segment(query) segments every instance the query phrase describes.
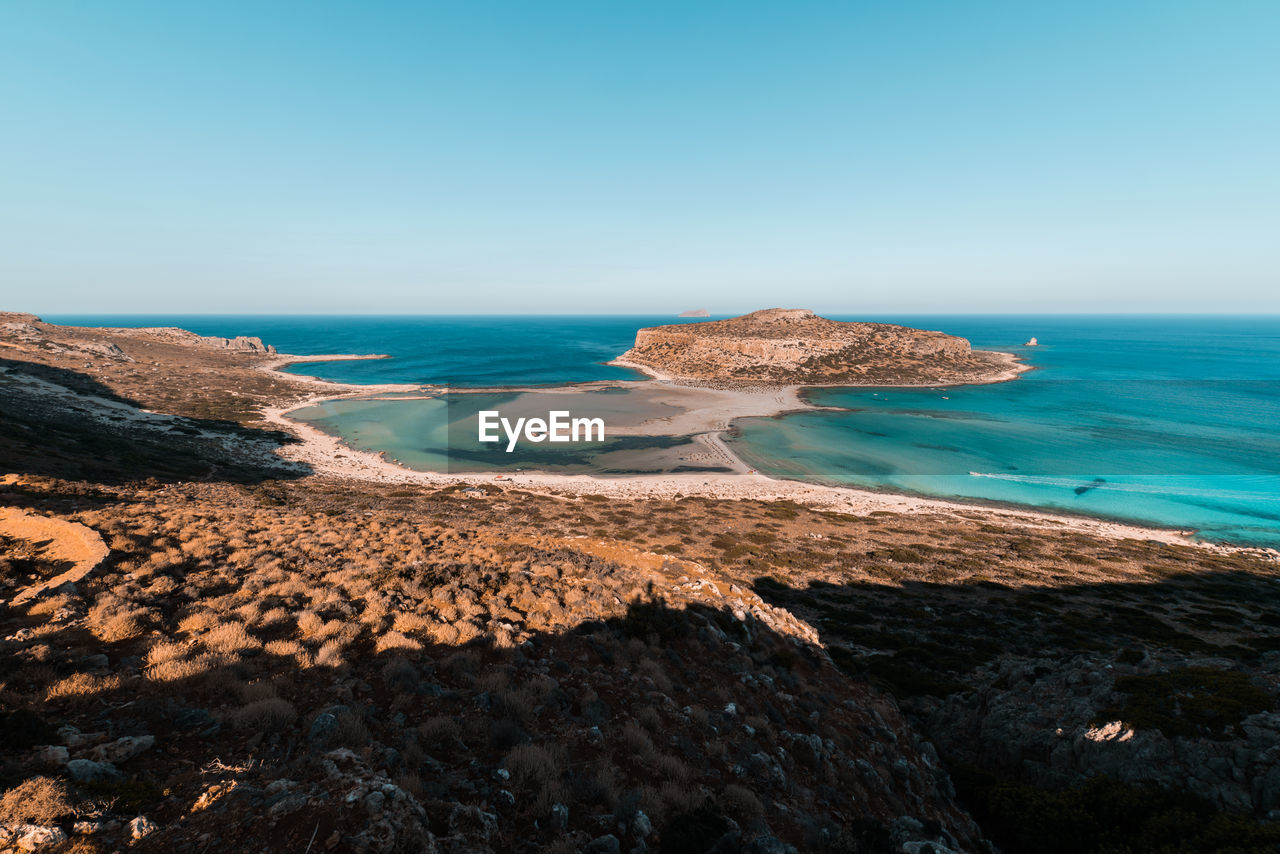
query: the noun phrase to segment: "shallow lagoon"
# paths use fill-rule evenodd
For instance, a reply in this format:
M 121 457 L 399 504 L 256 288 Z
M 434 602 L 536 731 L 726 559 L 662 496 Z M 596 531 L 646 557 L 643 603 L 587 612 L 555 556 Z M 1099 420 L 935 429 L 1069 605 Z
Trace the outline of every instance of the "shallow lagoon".
M 535 470 L 572 474 L 619 475 L 727 470 L 706 459 L 703 447 L 686 436 L 620 435 L 607 433 L 604 441 L 563 444 L 520 442 L 508 453 L 505 437 L 497 445 L 479 442 L 477 413 L 482 410 L 499 410 L 505 418 L 546 417 L 550 410 L 568 410 L 585 417 L 606 417 L 611 430 L 637 426 L 643 421 L 680 411 L 648 399 L 647 395 L 605 390 L 565 392 L 504 392 L 450 393 L 429 397 L 329 401 L 292 412 L 290 416 L 343 438 L 351 447 L 377 453 L 386 451 L 387 458 L 418 470 L 451 473 L 476 472 L 509 472 Z

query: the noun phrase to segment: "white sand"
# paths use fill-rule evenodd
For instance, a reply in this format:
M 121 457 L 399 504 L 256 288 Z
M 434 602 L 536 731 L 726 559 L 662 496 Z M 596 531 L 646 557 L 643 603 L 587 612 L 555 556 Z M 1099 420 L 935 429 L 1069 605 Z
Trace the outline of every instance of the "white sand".
M 688 407 L 686 411 L 643 435 L 695 434 L 695 439 L 706 447 L 707 460 L 734 468 L 729 474 L 693 473 L 607 477 L 526 472 L 511 474 L 444 474 L 407 469 L 371 453 L 353 449 L 334 436 L 287 417 L 290 411 L 332 399 L 365 397 L 375 393 L 423 390 L 415 386 L 355 386 L 304 378 L 332 390 L 295 404 L 265 409 L 264 419 L 296 435 L 301 442 L 279 449 L 279 456 L 308 466 L 315 474 L 383 483 L 404 483 L 440 486 L 462 483 L 495 485 L 568 496 L 594 494 L 626 499 L 665 498 L 697 496 L 730 500 L 788 500 L 822 510 L 859 515 L 878 511 L 902 514 L 979 518 L 1036 530 L 1071 530 L 1111 539 L 1134 539 L 1195 546 L 1221 552 L 1251 551 L 1280 561 L 1280 551 L 1226 546 L 1197 542 L 1181 532 L 1025 509 L 1008 508 L 782 480 L 751 472 L 723 443 L 719 433 L 736 417 L 765 416 L 807 408 L 796 387 L 755 391 L 709 389 L 681 386 L 666 381 L 634 383 L 655 389 L 653 400 Z M 566 392 L 633 383 L 606 383 L 567 387 Z M 294 357 L 283 357 L 269 367 L 300 361 Z

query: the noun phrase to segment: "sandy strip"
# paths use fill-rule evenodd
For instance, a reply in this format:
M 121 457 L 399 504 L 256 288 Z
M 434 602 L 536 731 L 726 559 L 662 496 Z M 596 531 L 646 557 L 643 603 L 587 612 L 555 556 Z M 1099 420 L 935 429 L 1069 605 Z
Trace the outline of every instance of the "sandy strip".
M 46 560 L 72 564 L 63 573 L 21 590 L 9 604 L 17 605 L 64 584 L 80 581 L 107 557 L 109 550 L 98 533 L 79 523 L 30 513 L 11 507 L 0 507 L 0 534 L 38 544 L 40 557 Z
M 715 405 L 729 407 L 733 414 L 706 406 L 670 421 L 666 430 L 674 434 L 673 425 L 700 424 L 693 437 L 707 448 L 712 458 L 733 469 L 732 473 L 691 473 L 605 477 L 528 472 L 496 475 L 492 473 L 448 474 L 411 470 L 387 460 L 383 456 L 351 448 L 337 437 L 287 417 L 290 411 L 329 400 L 364 397 L 388 391 L 422 391 L 420 386 L 356 386 L 307 378 L 338 393 L 317 394 L 303 401 L 263 410 L 264 419 L 299 437 L 299 443 L 278 449 L 278 456 L 307 466 L 314 474 L 382 483 L 416 484 L 441 487 L 456 484 L 496 485 L 565 496 L 602 495 L 625 499 L 669 499 L 687 496 L 758 501 L 788 500 L 817 509 L 862 516 L 876 511 L 900 514 L 979 518 L 1036 530 L 1069 530 L 1109 539 L 1131 539 L 1192 546 L 1220 552 L 1248 551 L 1280 561 L 1280 550 L 1201 543 L 1182 532 L 1024 508 L 1002 507 L 776 479 L 751 471 L 724 444 L 720 434 L 734 417 L 759 416 L 812 408 L 801 399 L 798 387 L 752 390 L 725 390 L 680 386 L 663 379 L 660 394 L 683 400 L 688 395 L 715 394 Z M 279 374 L 290 379 L 301 379 L 297 374 Z M 284 363 L 298 361 L 296 357 L 285 357 Z M 566 390 L 587 390 L 577 385 Z

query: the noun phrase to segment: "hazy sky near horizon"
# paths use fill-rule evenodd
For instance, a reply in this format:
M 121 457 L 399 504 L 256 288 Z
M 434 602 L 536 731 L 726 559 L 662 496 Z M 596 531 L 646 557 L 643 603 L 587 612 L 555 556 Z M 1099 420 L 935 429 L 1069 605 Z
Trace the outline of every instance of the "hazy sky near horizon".
M 1280 3 L 1270 0 L 1015 2 L 531 2 L 85 2 L 18 0 L 0 5 L 0 308 L 41 312 L 626 313 L 706 308 L 718 314 L 778 304 L 829 312 L 1280 311 Z

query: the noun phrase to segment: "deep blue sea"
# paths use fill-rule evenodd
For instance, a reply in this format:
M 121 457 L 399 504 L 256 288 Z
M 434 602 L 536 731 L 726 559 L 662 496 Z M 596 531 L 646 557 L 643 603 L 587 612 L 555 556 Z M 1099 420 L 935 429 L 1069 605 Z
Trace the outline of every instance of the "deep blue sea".
M 968 337 L 975 347 L 1018 352 L 1035 370 L 1010 383 L 943 389 L 823 389 L 810 392 L 811 400 L 843 411 L 805 412 L 774 418 L 740 420 L 729 440 L 736 452 L 764 473 L 925 494 L 1023 504 L 1199 531 L 1204 538 L 1280 546 L 1280 317 L 904 316 L 855 318 L 899 323 Z M 173 325 L 209 335 L 255 335 L 291 354 L 387 352 L 390 360 L 302 364 L 295 371 L 352 383 L 407 382 L 465 386 L 552 385 L 578 381 L 636 378 L 634 372 L 602 364 L 630 347 L 637 328 L 675 322 L 670 316 L 588 317 L 465 317 L 69 316 L 47 316 L 51 322 L 87 325 Z M 1033 335 L 1041 346 L 1022 346 Z

